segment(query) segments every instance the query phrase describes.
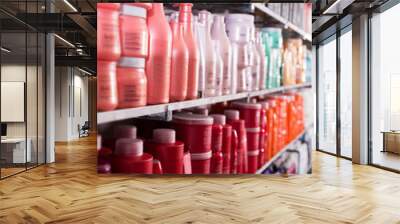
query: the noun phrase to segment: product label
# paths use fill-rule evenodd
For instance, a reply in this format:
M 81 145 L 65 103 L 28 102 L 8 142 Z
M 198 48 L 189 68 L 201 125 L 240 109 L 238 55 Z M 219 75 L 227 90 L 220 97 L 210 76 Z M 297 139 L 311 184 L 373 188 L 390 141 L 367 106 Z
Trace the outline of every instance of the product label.
M 145 100 L 146 96 L 146 91 L 144 87 L 144 85 L 140 85 L 139 83 L 123 83 L 119 92 L 119 98 L 121 102 L 124 102 L 128 104 L 135 104 L 140 103 Z
M 136 51 L 145 51 L 146 45 L 147 47 L 147 42 L 146 33 L 142 32 L 137 32 L 131 31 L 133 32 L 123 32 L 123 37 L 122 35 L 123 44 L 122 48 L 123 50 Z

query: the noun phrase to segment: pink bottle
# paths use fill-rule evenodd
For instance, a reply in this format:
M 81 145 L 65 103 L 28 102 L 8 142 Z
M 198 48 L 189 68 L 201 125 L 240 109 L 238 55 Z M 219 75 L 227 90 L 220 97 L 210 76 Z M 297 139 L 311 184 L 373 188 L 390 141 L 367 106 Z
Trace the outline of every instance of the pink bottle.
M 198 86 L 199 59 L 199 53 L 198 44 L 193 31 L 193 25 L 191 9 L 193 4 L 189 3 L 180 3 L 179 22 L 183 28 L 183 33 L 186 45 L 188 49 L 189 55 L 188 76 L 187 99 L 193 99 L 197 98 Z
M 260 74 L 259 89 L 262 90 L 266 89 L 267 75 L 267 61 L 265 55 L 265 48 L 264 44 L 262 40 L 262 36 L 261 32 L 257 31 L 256 36 L 256 47 L 259 53 L 260 59 Z
M 198 16 L 199 18 L 199 22 L 205 24 L 205 56 L 206 64 L 205 62 L 206 67 L 205 78 L 205 91 L 204 96 L 208 97 L 217 95 L 216 94 L 216 83 L 217 61 L 217 57 L 216 52 L 213 46 L 213 42 L 211 38 L 211 33 L 210 35 L 211 30 L 212 16 L 210 12 L 204 10 L 200 11 Z
M 147 87 L 147 104 L 154 104 L 167 103 L 169 100 L 170 76 L 172 41 L 172 36 L 171 31 L 164 13 L 163 4 L 161 3 L 153 3 L 152 8 L 149 12 L 147 20 L 149 35 L 149 51 L 146 63 Z
M 121 55 L 127 57 L 147 57 L 148 51 L 148 32 L 146 20 L 147 16 L 147 9 L 151 8 L 151 4 L 147 3 L 148 4 L 143 3 L 139 4 L 135 3 L 127 3 L 125 4 L 121 4 L 120 16 L 119 18 L 120 28 L 121 50 Z
M 185 99 L 187 95 L 188 85 L 188 76 L 189 56 L 189 52 L 184 40 L 182 32 L 183 32 L 182 27 L 178 22 L 178 13 L 176 12 L 171 15 L 170 20 L 170 24 L 172 32 L 173 37 L 172 48 L 171 71 L 170 88 L 170 101 L 181 101 Z
M 198 46 L 199 57 L 198 58 L 199 62 L 198 75 L 198 80 L 197 84 L 198 96 L 204 97 L 205 85 L 205 79 L 206 75 L 205 74 L 206 70 L 205 51 L 205 25 L 199 22 L 197 16 L 193 16 L 193 21 L 194 31 L 195 33 Z
M 216 67 L 215 86 L 215 96 L 221 96 L 222 94 L 223 75 L 224 64 L 222 56 L 218 52 L 218 48 L 219 43 L 217 41 L 213 40 L 213 46 L 215 50 L 216 54 Z
M 116 108 L 118 103 L 117 94 L 116 70 L 117 62 L 103 61 L 97 61 L 97 77 L 98 81 L 97 88 L 97 107 L 98 111 L 105 111 L 112 110 Z
M 146 84 L 147 84 L 146 77 L 144 69 L 145 63 L 145 58 L 136 58 L 122 57 L 119 62 L 117 69 L 117 77 L 118 99 L 118 108 L 129 108 L 138 107 L 146 105 L 146 93 L 147 95 Z
M 256 39 L 255 28 L 253 24 L 250 44 L 251 46 L 252 56 L 253 62 L 251 68 L 251 85 L 249 89 L 251 91 L 255 91 L 259 90 L 261 73 L 261 58 L 256 43 Z
M 119 30 L 119 13 L 120 3 L 98 3 L 97 8 L 97 44 L 97 58 L 101 60 L 111 61 L 115 61 L 119 59 L 121 52 Z
M 232 63 L 232 58 L 231 45 L 225 30 L 224 16 L 219 15 L 215 15 L 211 33 L 212 39 L 217 42 L 216 47 L 217 47 L 217 51 L 221 56 L 223 61 L 222 84 L 222 95 L 231 94 L 232 79 L 231 81 Z

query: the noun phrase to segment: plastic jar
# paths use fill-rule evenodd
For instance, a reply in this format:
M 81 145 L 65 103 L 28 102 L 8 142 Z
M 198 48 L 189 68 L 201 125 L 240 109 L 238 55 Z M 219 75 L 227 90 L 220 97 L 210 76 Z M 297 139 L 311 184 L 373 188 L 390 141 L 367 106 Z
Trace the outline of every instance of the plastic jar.
M 183 174 L 183 166 L 184 146 L 183 142 L 177 141 L 175 139 L 175 130 L 171 129 L 153 129 L 153 141 L 155 144 L 155 149 L 157 156 L 161 163 L 164 173 L 171 174 Z
M 257 171 L 258 167 L 259 146 L 260 140 L 260 128 L 246 128 L 247 142 L 247 149 L 248 169 L 248 173 L 254 173 Z
M 151 8 L 151 5 L 146 7 L 146 4 L 126 3 L 128 4 L 122 4 L 121 7 L 119 19 L 120 27 L 121 51 L 121 55 L 124 57 L 141 57 L 145 58 L 148 53 L 148 30 L 146 21 L 147 15 L 147 9 Z
M 120 42 L 119 25 L 119 13 L 120 3 L 98 3 L 97 6 L 97 57 L 99 60 L 114 61 L 118 60 L 120 56 L 121 52 Z
M 185 151 L 189 151 L 191 153 L 205 153 L 211 151 L 211 140 L 213 119 L 211 117 L 195 114 L 180 113 L 173 116 L 173 120 L 175 129 L 176 130 L 177 138 L 184 142 L 185 146 Z
M 146 105 L 147 83 L 144 67 L 145 65 L 145 58 L 134 58 L 122 57 L 119 62 L 117 69 L 117 75 L 118 97 L 118 108 L 129 108 L 138 107 Z
M 240 113 L 240 118 L 246 121 L 246 128 L 258 128 L 260 125 L 260 120 L 261 104 L 254 103 L 238 102 L 233 102 L 232 105 L 235 108 L 239 109 Z
M 116 68 L 117 64 L 116 62 L 106 61 L 97 61 L 97 107 L 98 111 L 107 111 L 112 110 L 116 108 L 118 103 L 117 94 Z
M 197 174 L 206 174 L 210 173 L 210 165 L 212 153 L 211 148 L 211 140 L 213 119 L 210 117 L 201 115 L 193 114 L 182 113 L 173 116 L 174 126 L 177 132 L 177 137 L 184 142 L 185 146 L 185 151 L 189 151 L 191 155 L 192 173 Z

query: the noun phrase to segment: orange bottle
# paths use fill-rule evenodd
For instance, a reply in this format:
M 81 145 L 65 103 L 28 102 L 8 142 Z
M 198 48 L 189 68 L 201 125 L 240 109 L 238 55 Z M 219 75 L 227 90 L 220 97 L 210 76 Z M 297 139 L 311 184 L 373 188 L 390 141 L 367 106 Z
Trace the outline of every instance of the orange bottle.
M 187 95 L 188 83 L 188 74 L 189 54 L 188 49 L 183 38 L 182 31 L 182 26 L 178 22 L 178 14 L 177 12 L 170 15 L 170 24 L 172 32 L 173 37 L 172 48 L 171 71 L 170 88 L 170 101 L 181 101 L 185 99 Z
M 186 99 L 193 99 L 197 98 L 198 86 L 199 59 L 198 43 L 193 32 L 192 21 L 192 5 L 194 4 L 188 3 L 181 3 L 179 13 L 179 22 L 183 28 L 183 34 L 186 45 L 188 49 L 189 54 L 188 73 L 188 81 L 187 94 Z
M 149 34 L 149 46 L 148 57 L 146 63 L 146 73 L 148 86 L 147 87 L 147 104 L 153 104 L 168 103 L 169 99 L 170 79 L 172 35 L 171 31 L 164 13 L 163 4 L 161 3 L 153 3 L 152 9 L 148 13 L 147 21 Z

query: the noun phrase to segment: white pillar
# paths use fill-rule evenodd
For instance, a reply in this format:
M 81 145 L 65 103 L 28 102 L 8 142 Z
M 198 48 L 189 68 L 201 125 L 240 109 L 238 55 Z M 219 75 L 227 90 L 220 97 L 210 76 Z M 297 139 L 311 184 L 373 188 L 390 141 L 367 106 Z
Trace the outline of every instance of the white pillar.
M 368 164 L 368 15 L 361 15 L 361 16 L 353 20 L 352 29 L 352 68 L 353 72 L 352 87 L 352 93 L 353 97 L 352 104 L 352 159 L 354 163 L 361 164 Z

